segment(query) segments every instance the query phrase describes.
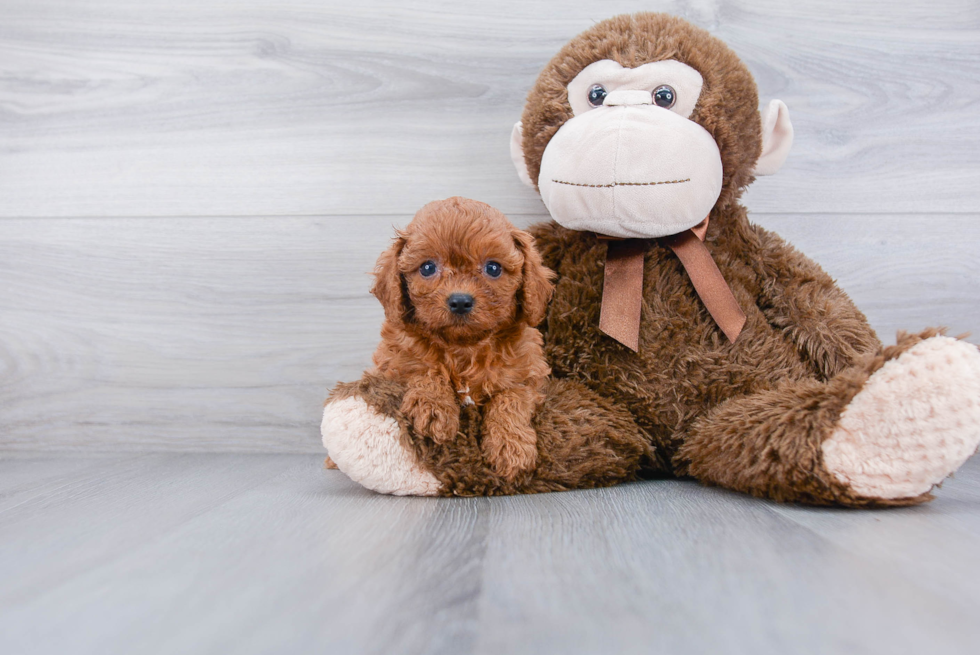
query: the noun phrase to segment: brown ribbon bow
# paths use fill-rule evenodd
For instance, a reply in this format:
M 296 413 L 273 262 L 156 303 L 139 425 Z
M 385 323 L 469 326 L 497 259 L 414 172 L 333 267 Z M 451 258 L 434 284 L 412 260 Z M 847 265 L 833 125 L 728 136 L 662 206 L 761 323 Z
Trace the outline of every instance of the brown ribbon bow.
M 599 328 L 605 333 L 634 351 L 638 350 L 645 244 L 641 239 L 619 239 L 599 236 L 608 242 Z M 708 222 L 707 218 L 696 226 L 679 234 L 665 237 L 665 242 L 679 258 L 705 307 L 731 342 L 738 338 L 746 319 L 728 285 L 703 242 L 706 235 Z

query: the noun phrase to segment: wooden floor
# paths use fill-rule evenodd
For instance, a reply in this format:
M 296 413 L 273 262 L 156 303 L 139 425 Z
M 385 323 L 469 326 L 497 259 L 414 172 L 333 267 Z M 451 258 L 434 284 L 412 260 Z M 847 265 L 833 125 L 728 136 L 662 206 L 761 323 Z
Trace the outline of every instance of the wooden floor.
M 79 456 L 7 454 L 0 463 L 0 653 L 12 654 L 231 653 L 977 653 L 980 633 L 980 459 L 969 462 L 930 505 L 897 510 L 863 511 L 782 506 L 683 481 L 649 481 L 603 490 L 492 499 L 432 499 L 380 497 L 355 485 L 339 472 L 324 470 L 319 455 L 174 454 Z

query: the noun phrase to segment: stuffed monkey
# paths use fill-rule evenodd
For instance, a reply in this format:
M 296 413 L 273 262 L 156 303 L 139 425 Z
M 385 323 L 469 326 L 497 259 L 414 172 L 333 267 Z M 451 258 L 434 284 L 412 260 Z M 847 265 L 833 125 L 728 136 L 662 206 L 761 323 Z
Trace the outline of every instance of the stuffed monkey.
M 682 476 L 775 500 L 853 506 L 908 505 L 930 499 L 930 491 L 975 452 L 980 441 L 980 353 L 975 346 L 933 330 L 899 335 L 896 346 L 883 347 L 863 315 L 820 267 L 773 234 L 750 223 L 738 198 L 756 175 L 771 174 L 781 166 L 793 141 L 787 107 L 774 100 L 760 116 L 756 86 L 744 64 L 718 39 L 678 18 L 649 13 L 621 16 L 599 23 L 569 42 L 540 73 L 511 139 L 512 155 L 522 180 L 538 189 L 554 221 L 531 229 L 545 264 L 557 274 L 555 293 L 541 329 L 554 378 L 535 420 L 541 452 L 539 468 L 513 483 L 500 482 L 479 459 L 479 409 L 469 408 L 457 441 L 438 447 L 417 436 L 397 413 L 399 391 L 367 375 L 358 383 L 338 386 L 326 405 L 322 427 L 325 446 L 343 471 L 366 486 L 387 493 L 430 494 L 519 493 L 611 484 L 649 473 Z

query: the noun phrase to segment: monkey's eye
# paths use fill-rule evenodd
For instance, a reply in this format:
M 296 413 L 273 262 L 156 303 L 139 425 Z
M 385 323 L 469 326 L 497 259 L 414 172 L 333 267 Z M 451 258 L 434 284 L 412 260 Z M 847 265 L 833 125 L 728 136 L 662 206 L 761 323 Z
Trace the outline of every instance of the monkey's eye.
M 589 89 L 588 98 L 589 103 L 594 107 L 598 107 L 602 105 L 607 95 L 607 91 L 602 85 L 596 84 Z
M 488 261 L 484 266 L 484 271 L 489 277 L 494 278 L 498 278 L 502 274 L 503 270 L 502 266 L 498 262 L 492 261 Z
M 430 261 L 426 261 L 420 266 L 419 271 L 420 275 L 427 278 L 433 276 L 437 271 L 437 266 L 434 262 Z
M 662 85 L 653 90 L 653 102 L 658 106 L 667 109 L 671 108 L 676 103 L 676 94 L 674 89 L 667 85 Z

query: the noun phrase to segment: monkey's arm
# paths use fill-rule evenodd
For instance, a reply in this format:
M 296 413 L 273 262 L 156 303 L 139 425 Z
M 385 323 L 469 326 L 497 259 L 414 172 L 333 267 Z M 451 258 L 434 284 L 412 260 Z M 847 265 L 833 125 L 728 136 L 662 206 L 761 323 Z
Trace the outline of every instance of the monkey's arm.
M 756 226 L 752 226 L 759 245 L 753 264 L 759 274 L 760 287 L 758 304 L 770 323 L 795 343 L 802 356 L 812 364 L 821 379 L 828 379 L 850 366 L 862 355 L 878 351 L 880 342 L 863 313 L 856 307 L 848 296 L 822 268 L 776 235 Z
M 555 273 L 552 282 L 556 290 L 555 295 L 561 294 L 558 289 L 562 279 L 562 264 L 566 257 L 571 257 L 573 262 L 582 248 L 582 233 L 568 230 L 552 220 L 530 226 L 527 230 L 534 238 L 535 247 L 542 259 L 543 265 Z M 550 306 L 549 311 L 545 314 L 545 318 L 537 327 L 546 341 L 548 340 Z
M 568 231 L 553 221 L 531 225 L 527 230 L 535 239 L 535 247 L 541 256 L 544 265 L 558 274 L 561 260 L 565 251 L 564 247 Z
M 530 226 L 527 231 L 534 237 L 535 247 L 541 256 L 544 265 L 555 273 L 555 277 L 552 281 L 556 288 L 560 279 L 560 266 L 563 241 L 562 237 L 563 229 L 554 220 Z M 546 312 L 544 320 L 536 327 L 547 338 L 548 330 L 548 312 Z

